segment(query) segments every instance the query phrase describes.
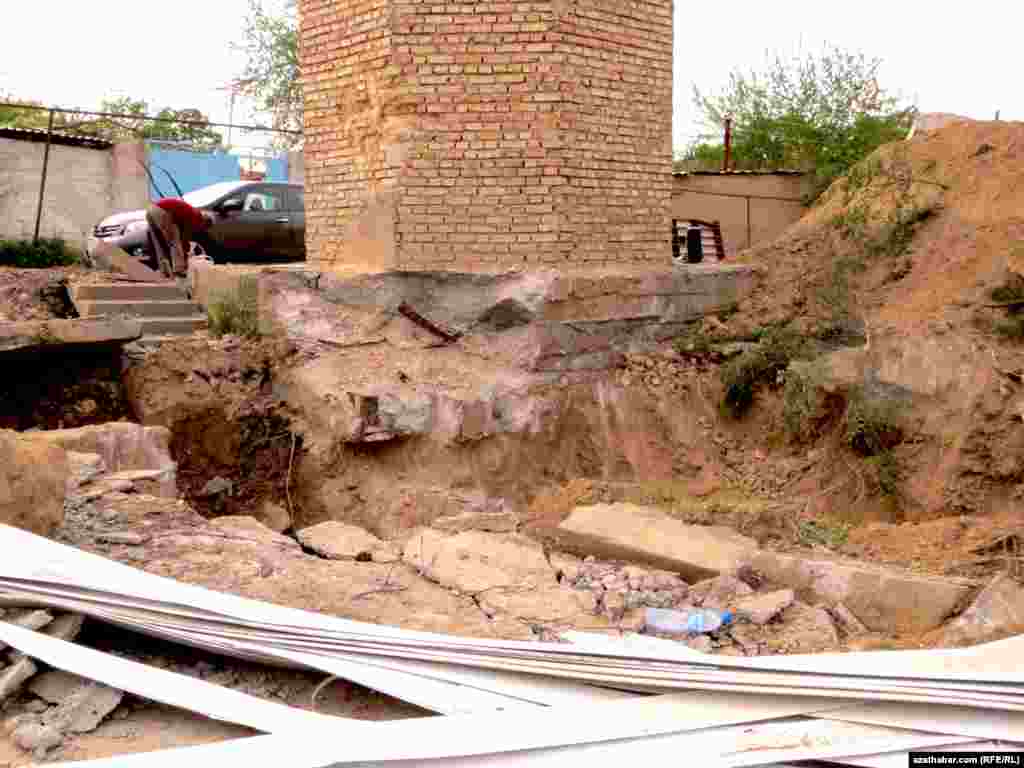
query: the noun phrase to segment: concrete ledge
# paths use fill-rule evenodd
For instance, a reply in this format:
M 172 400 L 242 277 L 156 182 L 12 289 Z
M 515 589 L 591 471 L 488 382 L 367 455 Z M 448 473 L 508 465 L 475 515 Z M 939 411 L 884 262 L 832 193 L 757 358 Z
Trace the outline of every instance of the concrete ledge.
M 126 343 L 140 338 L 142 334 L 142 325 L 136 320 L 103 320 L 74 319 L 68 320 L 33 321 L 0 323 L 0 353 L 69 346 L 79 346 Z
M 403 301 L 436 322 L 460 332 L 498 331 L 535 322 L 574 323 L 641 323 L 649 326 L 688 322 L 735 307 L 753 288 L 754 269 L 746 265 L 692 265 L 626 272 L 562 273 L 551 269 L 500 273 L 420 272 L 398 271 L 356 274 L 320 272 L 308 265 L 236 267 L 199 263 L 190 270 L 193 300 L 205 307 L 219 294 L 237 293 L 244 278 L 257 278 L 262 331 L 269 332 L 272 324 L 284 325 L 289 335 L 302 336 L 313 318 L 319 336 L 330 335 L 331 316 L 338 308 L 374 312 L 393 312 Z

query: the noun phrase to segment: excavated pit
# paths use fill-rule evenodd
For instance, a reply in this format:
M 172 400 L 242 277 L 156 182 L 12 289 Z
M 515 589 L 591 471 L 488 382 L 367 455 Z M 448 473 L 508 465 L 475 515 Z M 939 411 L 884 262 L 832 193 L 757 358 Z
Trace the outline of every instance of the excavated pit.
M 54 349 L 38 348 L 21 352 L 9 352 L 4 355 L 4 375 L 0 384 L 0 428 L 17 430 L 73 428 L 134 419 L 121 378 L 122 356 L 120 345 L 110 344 L 71 349 Z

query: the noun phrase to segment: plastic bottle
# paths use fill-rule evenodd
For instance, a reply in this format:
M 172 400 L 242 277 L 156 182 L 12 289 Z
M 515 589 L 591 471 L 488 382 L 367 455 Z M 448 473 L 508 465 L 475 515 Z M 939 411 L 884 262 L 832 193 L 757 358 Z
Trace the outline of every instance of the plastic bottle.
M 660 633 L 678 635 L 697 635 L 714 633 L 723 626 L 728 625 L 734 617 L 731 613 L 705 609 L 694 608 L 682 611 L 651 608 L 647 608 L 645 616 L 645 628 Z

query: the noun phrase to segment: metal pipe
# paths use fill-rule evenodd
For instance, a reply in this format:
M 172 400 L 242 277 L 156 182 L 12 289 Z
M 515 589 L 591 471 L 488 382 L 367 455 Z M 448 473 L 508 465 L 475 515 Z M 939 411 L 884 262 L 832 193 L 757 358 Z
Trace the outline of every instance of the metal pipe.
M 171 123 L 182 125 L 194 125 L 208 127 L 238 128 L 244 130 L 257 130 L 298 135 L 302 135 L 302 131 L 269 128 L 264 126 L 256 126 L 225 124 L 206 121 L 187 120 L 118 113 L 93 112 L 84 110 L 58 108 L 0 102 L 0 106 L 68 114 L 80 114 L 101 117 Z
M 50 110 L 48 123 L 47 136 L 44 152 L 39 194 L 33 239 L 34 244 L 38 242 L 45 191 L 53 128 L 55 112 Z

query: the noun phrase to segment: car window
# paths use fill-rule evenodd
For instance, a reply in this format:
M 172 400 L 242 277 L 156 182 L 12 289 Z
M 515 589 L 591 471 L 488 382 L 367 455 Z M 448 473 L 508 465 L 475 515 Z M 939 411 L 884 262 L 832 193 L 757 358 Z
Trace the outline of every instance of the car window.
M 294 211 L 305 211 L 304 200 L 304 188 L 295 188 L 289 187 L 289 210 Z
M 259 188 L 246 193 L 243 206 L 244 211 L 260 212 L 263 211 L 277 211 L 284 210 L 284 196 L 282 191 L 265 188 Z

